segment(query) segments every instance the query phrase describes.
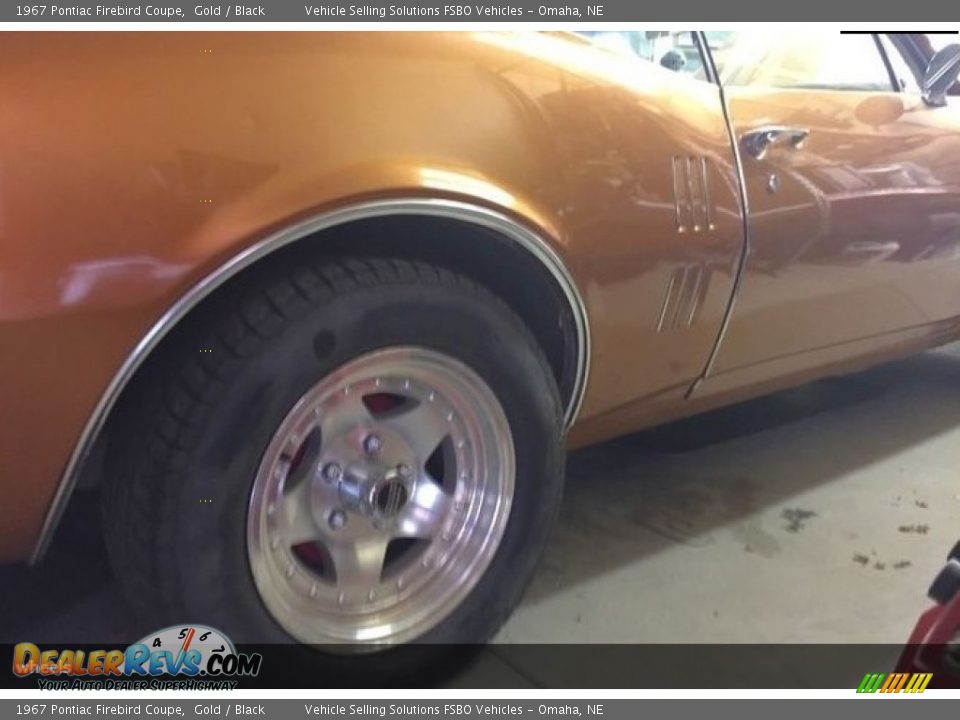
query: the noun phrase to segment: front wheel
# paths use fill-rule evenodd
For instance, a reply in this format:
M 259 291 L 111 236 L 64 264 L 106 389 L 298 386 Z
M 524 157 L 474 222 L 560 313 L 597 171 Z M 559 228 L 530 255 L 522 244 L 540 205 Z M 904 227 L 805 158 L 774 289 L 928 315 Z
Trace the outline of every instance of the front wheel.
M 549 365 L 529 331 L 505 304 L 467 279 L 427 264 L 366 258 L 249 276 L 188 323 L 146 370 L 135 402 L 128 403 L 120 447 L 127 471 L 111 478 L 103 490 L 111 551 L 118 575 L 143 616 L 158 627 L 175 622 L 207 623 L 238 639 L 371 649 L 411 642 L 474 643 L 488 640 L 515 606 L 532 574 L 558 509 L 563 473 L 561 406 Z

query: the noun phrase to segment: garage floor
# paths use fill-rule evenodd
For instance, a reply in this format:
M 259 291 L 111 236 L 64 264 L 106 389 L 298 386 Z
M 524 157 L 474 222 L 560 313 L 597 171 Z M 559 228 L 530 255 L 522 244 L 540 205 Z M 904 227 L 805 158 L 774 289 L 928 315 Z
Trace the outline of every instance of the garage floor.
M 536 580 L 523 605 L 498 637 L 501 642 L 818 642 L 903 643 L 927 602 L 924 593 L 960 534 L 960 344 L 859 374 L 820 382 L 581 451 L 570 458 L 562 518 Z
M 540 571 L 523 604 L 496 639 L 502 643 L 578 642 L 697 643 L 902 643 L 927 603 L 925 591 L 960 532 L 960 344 L 849 377 L 831 379 L 571 454 L 562 517 Z M 124 615 L 117 611 L 90 504 L 75 507 L 49 561 L 39 569 L 0 568 L 0 642 L 124 639 Z M 544 681 L 515 664 L 500 663 L 493 654 L 482 670 L 510 684 Z

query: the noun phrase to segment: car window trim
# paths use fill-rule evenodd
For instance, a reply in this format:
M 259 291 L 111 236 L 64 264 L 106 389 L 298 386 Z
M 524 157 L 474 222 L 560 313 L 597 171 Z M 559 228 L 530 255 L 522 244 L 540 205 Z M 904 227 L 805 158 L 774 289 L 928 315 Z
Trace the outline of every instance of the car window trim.
M 704 31 L 690 31 L 701 58 L 701 62 L 705 72 L 706 81 L 719 86 L 721 85 L 719 75 L 709 46 L 709 42 Z
M 901 86 L 897 73 L 883 43 L 880 38 L 879 33 L 872 33 L 875 45 L 880 55 L 888 74 L 891 85 L 895 92 L 900 93 L 905 93 L 905 88 Z

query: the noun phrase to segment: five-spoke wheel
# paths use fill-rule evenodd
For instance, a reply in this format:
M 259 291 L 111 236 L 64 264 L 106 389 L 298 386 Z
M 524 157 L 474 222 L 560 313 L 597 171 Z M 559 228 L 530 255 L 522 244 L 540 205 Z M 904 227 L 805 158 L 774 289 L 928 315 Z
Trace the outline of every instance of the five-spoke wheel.
M 396 643 L 421 634 L 440 621 L 469 593 L 496 551 L 508 517 L 514 488 L 514 451 L 509 425 L 498 400 L 478 375 L 456 359 L 424 348 L 397 347 L 366 354 L 336 370 L 305 393 L 281 424 L 265 452 L 254 483 L 248 522 L 248 545 L 254 577 L 263 600 L 284 629 L 307 643 Z

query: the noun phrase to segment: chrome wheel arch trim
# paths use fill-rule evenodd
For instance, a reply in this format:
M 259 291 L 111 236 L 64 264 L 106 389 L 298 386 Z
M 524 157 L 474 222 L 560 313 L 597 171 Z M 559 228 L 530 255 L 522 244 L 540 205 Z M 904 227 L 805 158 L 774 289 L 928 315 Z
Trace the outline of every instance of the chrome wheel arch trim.
M 103 392 L 83 429 L 64 470 L 29 559 L 29 564 L 34 565 L 43 558 L 79 478 L 81 469 L 122 392 L 139 367 L 167 334 L 211 293 L 240 272 L 277 250 L 316 233 L 359 220 L 398 215 L 435 217 L 461 221 L 489 229 L 515 243 L 535 257 L 548 271 L 560 288 L 572 314 L 577 337 L 576 374 L 564 415 L 564 428 L 569 429 L 577 418 L 587 386 L 590 360 L 590 328 L 585 304 L 574 280 L 559 255 L 544 237 L 499 211 L 464 201 L 433 198 L 397 198 L 357 203 L 322 213 L 281 229 L 248 246 L 202 278 L 165 311 L 127 356 Z

